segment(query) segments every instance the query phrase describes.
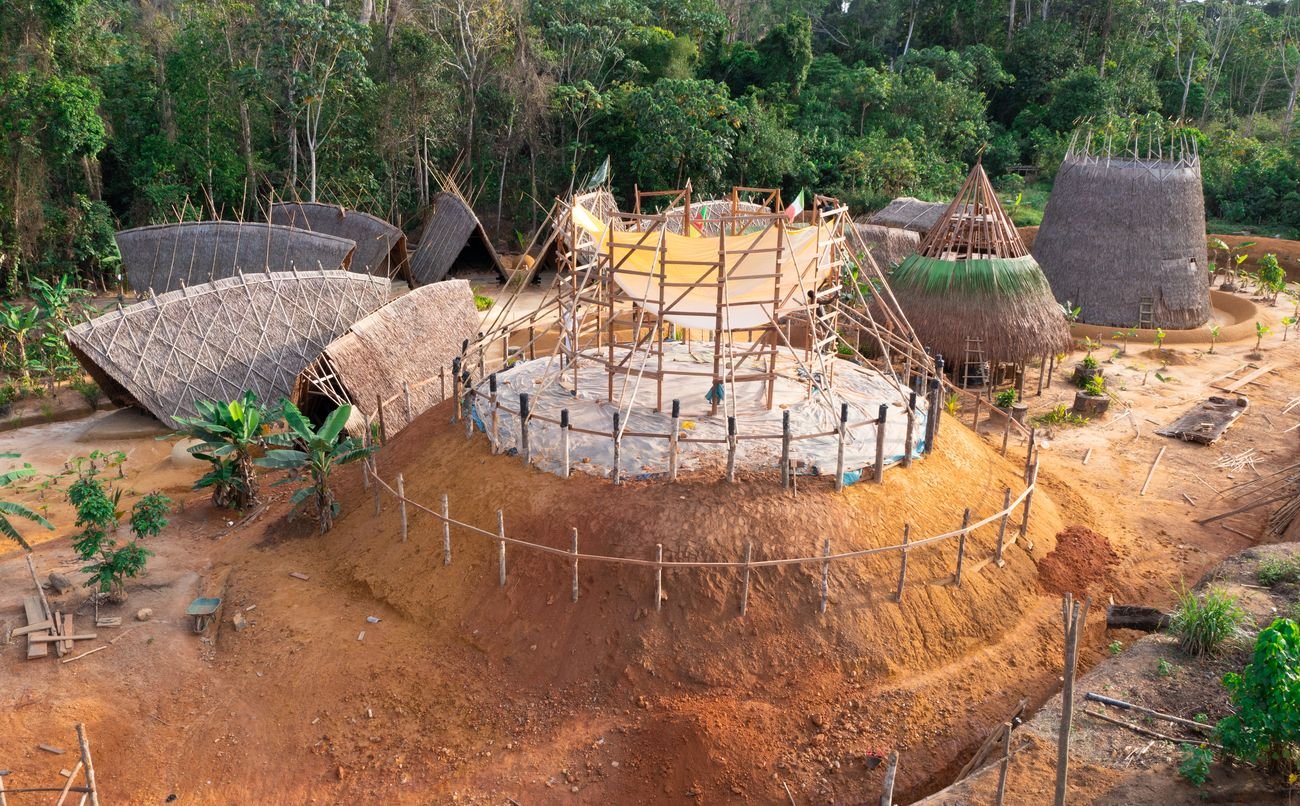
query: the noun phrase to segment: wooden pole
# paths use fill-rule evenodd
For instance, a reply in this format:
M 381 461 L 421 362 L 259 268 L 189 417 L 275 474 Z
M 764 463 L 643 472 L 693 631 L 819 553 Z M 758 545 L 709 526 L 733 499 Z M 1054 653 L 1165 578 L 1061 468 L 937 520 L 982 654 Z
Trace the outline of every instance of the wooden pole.
M 982 404 L 982 398 L 977 395 L 975 397 L 974 412 L 972 422 L 972 430 L 978 433 L 978 424 L 981 406 Z
M 1150 467 L 1144 483 L 1140 491 L 1139 495 L 1145 495 L 1157 468 L 1166 450 L 1167 446 L 1162 446 L 1153 461 Z
M 1001 453 L 1005 457 L 1007 454 L 1010 434 L 1012 429 L 1013 421 L 1010 410 L 1004 412 L 1005 424 Z
M 913 391 L 910 393 L 907 411 L 907 421 L 905 438 L 904 453 L 902 464 L 905 469 L 911 467 L 913 460 L 913 455 L 915 448 L 915 441 L 914 436 L 917 393 Z
M 56 802 L 55 806 L 62 806 L 64 803 L 72 787 L 73 782 L 78 774 L 84 767 L 84 763 L 79 760 L 73 768 L 63 788 L 60 792 L 58 800 Z M 4 806 L 3 789 L 3 776 L 0 776 L 0 806 Z
M 962 573 L 968 533 L 967 531 L 970 521 L 971 513 L 969 508 L 964 508 L 961 531 L 959 537 L 959 541 L 955 575 L 955 585 L 960 588 L 962 580 Z
M 453 410 L 454 414 L 453 421 L 459 421 L 463 415 L 462 408 L 463 402 L 460 391 L 461 369 L 461 358 L 455 357 L 452 362 L 452 381 L 453 397 L 455 401 Z
M 446 367 L 444 366 L 439 368 L 440 392 L 439 400 L 441 401 L 446 399 L 447 394 L 446 385 Z
M 498 453 L 498 431 L 499 421 L 498 388 L 497 376 L 495 372 L 488 377 L 489 387 L 490 428 L 489 435 L 492 455 Z
M 896 594 L 895 598 L 897 602 L 901 602 L 903 595 L 907 572 L 908 552 L 908 545 L 910 537 L 910 524 L 905 524 L 901 554 L 900 569 Z
M 838 431 L 836 474 L 834 487 L 836 491 L 842 491 L 844 486 L 844 460 L 848 413 L 848 403 L 842 403 Z
M 1026 493 L 1023 506 L 1022 520 L 1019 533 L 1020 537 L 1025 537 L 1027 533 L 1032 499 L 1038 476 L 1039 465 L 1036 461 L 1032 467 L 1029 485 L 1030 489 Z
M 84 724 L 78 722 L 76 726 L 82 762 L 85 768 L 86 786 L 89 790 L 90 806 L 99 806 L 99 802 L 89 742 Z
M 449 500 L 448 495 L 444 493 L 442 496 L 442 515 L 443 537 L 443 565 L 450 565 L 452 560 L 451 539 L 451 524 L 449 514 Z
M 1040 368 L 1036 396 L 1042 396 L 1044 385 L 1045 376 L 1047 375 L 1048 358 L 1045 354 L 1040 363 Z
M 404 379 L 402 384 L 403 390 L 405 413 L 407 426 L 411 423 L 414 417 L 409 383 Z
M 571 470 L 570 437 L 571 430 L 569 409 L 563 408 L 560 413 L 561 448 L 562 460 L 562 478 L 570 478 Z
M 1078 655 L 1079 638 L 1085 624 L 1090 601 L 1090 596 L 1081 603 L 1074 601 L 1072 594 L 1067 592 L 1064 596 L 1063 607 L 1065 625 L 1065 657 L 1064 684 L 1062 694 L 1062 712 L 1058 737 L 1058 751 L 1055 806 L 1065 806 L 1068 783 L 1068 759 L 1073 708 L 1073 691 Z
M 874 479 L 876 483 L 883 484 L 884 461 L 885 442 L 888 406 L 882 402 L 878 409 L 876 441 L 876 452 L 874 472 Z
M 378 441 L 381 446 L 386 442 L 386 425 L 383 401 L 378 392 L 376 395 L 378 420 L 379 422 L 379 437 Z
M 996 806 L 1003 806 L 1009 769 L 1013 724 L 1008 722 L 1003 725 L 1004 742 L 1003 749 L 1003 757 L 1000 763 L 999 778 L 995 802 Z
M 938 381 L 931 378 L 929 382 L 927 401 L 927 419 L 924 431 L 924 439 L 925 443 L 923 453 L 928 454 L 932 451 L 936 424 L 936 412 L 939 406 L 938 400 L 940 387 Z
M 883 789 L 880 801 L 880 806 L 893 806 L 893 793 L 897 771 L 899 755 L 897 750 L 892 750 L 889 755 L 883 784 Z
M 752 542 L 747 542 L 745 548 L 743 560 L 744 564 L 742 590 L 740 606 L 740 612 L 743 617 L 747 612 L 747 604 L 749 595 L 750 583 L 750 565 L 752 554 Z
M 612 431 L 613 447 L 613 458 L 612 479 L 614 484 L 617 485 L 621 483 L 621 453 L 620 422 L 621 418 L 619 412 L 615 412 L 612 417 L 613 427 Z
M 736 418 L 733 416 L 728 416 L 727 425 L 727 451 L 726 480 L 729 482 L 735 482 L 735 477 L 736 453 L 737 449 L 737 429 Z
M 671 432 L 669 436 L 669 481 L 676 481 L 678 470 L 678 448 L 680 428 L 680 399 L 673 399 L 671 406 Z
M 396 478 L 397 491 L 399 502 L 401 530 L 401 542 L 407 542 L 408 536 L 408 525 L 407 502 L 404 493 L 404 480 L 403 475 L 399 472 Z
M 572 563 L 571 600 L 576 603 L 579 597 L 578 549 L 578 531 L 576 527 L 571 530 L 572 550 L 573 557 Z
M 821 592 L 821 596 L 819 608 L 819 613 L 824 614 L 827 608 L 828 600 L 829 571 L 830 565 L 829 557 L 831 549 L 831 543 L 829 539 L 824 540 L 824 549 L 823 554 L 824 558 L 822 571 Z
M 1032 464 L 1037 446 L 1036 443 L 1036 428 L 1031 428 L 1029 434 L 1027 451 L 1024 469 L 1024 476 L 1027 481 L 1030 468 Z
M 995 563 L 1002 568 L 1005 564 L 1003 557 L 1005 541 L 1005 534 L 1010 512 L 1011 491 L 1010 487 L 1006 487 L 1004 494 L 1004 499 L 1002 515 L 1000 519 L 997 546 L 995 558 Z
M 507 571 L 506 564 L 506 549 L 503 511 L 498 508 L 497 513 L 498 528 L 497 532 L 499 540 L 499 587 L 505 588 Z
M 520 393 L 519 398 L 520 426 L 520 452 L 524 463 L 526 467 L 531 465 L 531 461 L 528 424 L 530 413 L 530 397 L 528 393 Z
M 663 569 L 662 565 L 663 559 L 663 548 L 660 542 L 656 546 L 656 611 L 660 611 L 662 606 L 663 596 Z
M 45 620 L 53 620 L 53 614 L 45 594 L 44 589 L 38 577 L 31 554 L 30 553 L 25 555 L 26 562 L 30 573 L 38 592 L 45 618 Z
M 790 451 L 791 447 L 791 436 L 790 413 L 788 409 L 782 411 L 781 466 L 781 483 L 783 489 L 789 489 L 791 482 Z
M 380 478 L 377 472 L 377 465 L 370 471 L 374 474 L 375 482 L 372 490 L 374 509 L 374 514 L 377 518 L 381 514 L 382 510 L 381 491 Z
M 1051 388 L 1055 365 L 1055 354 L 1053 353 L 1049 358 L 1046 387 L 1049 389 Z

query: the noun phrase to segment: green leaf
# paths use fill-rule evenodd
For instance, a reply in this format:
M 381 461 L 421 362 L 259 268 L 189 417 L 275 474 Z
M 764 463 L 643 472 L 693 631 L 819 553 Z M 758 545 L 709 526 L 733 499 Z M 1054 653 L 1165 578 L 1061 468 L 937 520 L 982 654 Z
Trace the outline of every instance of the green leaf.
M 336 441 L 352 412 L 352 405 L 343 405 L 336 409 L 328 416 L 317 435 L 322 440 L 328 444 L 332 444 Z

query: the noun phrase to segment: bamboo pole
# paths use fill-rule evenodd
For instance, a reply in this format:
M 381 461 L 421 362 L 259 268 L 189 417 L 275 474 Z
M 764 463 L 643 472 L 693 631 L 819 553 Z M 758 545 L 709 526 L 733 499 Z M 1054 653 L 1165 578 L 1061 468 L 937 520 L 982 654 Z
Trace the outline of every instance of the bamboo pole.
M 970 508 L 965 508 L 963 514 L 961 530 L 959 537 L 958 551 L 957 558 L 955 576 L 955 585 L 960 588 L 962 580 L 962 573 L 968 533 L 968 527 L 970 522 L 971 514 Z
M 403 475 L 399 472 L 396 478 L 396 485 L 399 502 L 401 533 L 401 542 L 406 544 L 408 537 L 408 524 L 407 503 L 404 492 L 404 480 Z
M 791 445 L 791 436 L 790 413 L 788 409 L 782 412 L 781 462 L 781 483 L 783 489 L 789 489 L 791 482 L 790 451 Z
M 86 786 L 89 790 L 89 797 L 91 806 L 99 806 L 99 802 L 89 742 L 84 724 L 78 722 L 76 726 L 82 762 L 85 768 Z
M 663 548 L 661 542 L 656 545 L 656 611 L 660 611 L 662 607 L 663 595 Z
M 844 465 L 845 445 L 848 415 L 848 404 L 842 402 L 838 430 L 836 473 L 834 488 L 837 492 L 843 490 L 844 484 Z
M 727 446 L 726 479 L 729 482 L 735 482 L 735 477 L 737 442 L 737 425 L 735 416 L 728 416 L 727 423 Z
M 1068 760 L 1073 707 L 1073 691 L 1078 655 L 1079 638 L 1086 620 L 1090 596 L 1081 603 L 1074 601 L 1072 594 L 1067 592 L 1064 596 L 1063 607 L 1065 634 L 1065 657 L 1064 684 L 1062 694 L 1062 712 L 1058 736 L 1058 754 L 1054 806 L 1065 806 L 1068 783 Z
M 1153 461 L 1150 467 L 1147 475 L 1139 494 L 1141 496 L 1145 495 L 1152 480 L 1155 472 L 1166 450 L 1167 446 L 1162 446 Z
M 519 396 L 520 428 L 520 451 L 525 467 L 531 466 L 531 462 L 528 421 L 530 413 L 530 395 L 522 392 Z
M 745 548 L 743 560 L 744 564 L 742 590 L 740 606 L 740 612 L 743 617 L 747 612 L 747 604 L 749 596 L 750 584 L 750 565 L 752 554 L 752 542 L 747 542 Z
M 1003 757 L 1000 763 L 999 778 L 996 793 L 995 802 L 996 806 L 1003 806 L 1009 769 L 1011 749 L 1011 742 L 1013 726 L 1010 722 L 1004 723 L 1003 730 L 1004 736 Z
M 444 493 L 442 497 L 443 551 L 443 565 L 450 565 L 452 560 L 451 537 L 451 524 L 449 514 L 449 500 L 448 495 Z
M 615 412 L 612 417 L 613 427 L 611 436 L 613 441 L 613 457 L 612 480 L 615 485 L 621 484 L 621 453 L 620 422 L 621 418 L 619 412 Z
M 676 481 L 678 470 L 678 454 L 680 427 L 680 399 L 673 399 L 671 406 L 671 432 L 669 436 L 669 481 Z
M 579 596 L 578 548 L 578 531 L 576 527 L 571 530 L 572 550 L 573 557 L 572 562 L 571 597 L 573 602 L 577 603 Z
M 827 608 L 828 600 L 829 573 L 830 565 L 829 557 L 831 552 L 831 541 L 826 538 L 824 542 L 823 561 L 821 587 L 821 595 L 819 609 L 819 613 L 824 614 Z
M 55 806 L 62 806 L 64 803 L 72 787 L 73 782 L 78 774 L 84 767 L 84 763 L 78 760 L 67 779 L 63 788 L 60 793 Z M 2 794 L 3 788 L 2 781 L 4 777 L 0 776 L 0 806 L 4 803 Z
M 888 409 L 888 405 L 883 403 L 879 405 L 877 422 L 876 445 L 876 452 L 874 472 L 874 479 L 876 483 L 883 484 L 885 440 Z
M 497 520 L 498 526 L 497 533 L 499 540 L 499 587 L 504 588 L 506 584 L 507 573 L 506 562 L 506 548 L 503 510 L 497 509 Z
M 893 806 L 893 793 L 896 777 L 899 758 L 898 750 L 892 750 L 889 755 L 883 785 L 883 789 L 880 801 L 880 806 Z
M 566 479 L 570 477 L 571 471 L 571 455 L 570 442 L 571 430 L 569 409 L 565 408 L 560 413 L 561 448 L 562 460 L 562 477 Z
M 998 567 L 1006 566 L 1003 558 L 1005 542 L 1005 537 L 1006 529 L 1010 513 L 1011 490 L 1008 486 L 1004 492 L 1004 499 L 1002 515 L 1000 519 L 997 546 L 995 558 L 995 562 Z
M 1033 495 L 1036 485 L 1038 476 L 1039 466 L 1036 461 L 1032 467 L 1029 485 L 1030 489 L 1027 492 L 1024 500 L 1022 518 L 1019 533 L 1020 537 L 1026 537 L 1028 529 L 1031 505 Z
M 900 569 L 895 600 L 901 603 L 903 595 L 907 572 L 908 552 L 908 545 L 910 537 L 910 524 L 905 524 L 901 554 Z
M 907 421 L 905 438 L 904 453 L 902 464 L 905 469 L 911 467 L 913 460 L 913 455 L 915 448 L 915 422 L 917 393 L 911 390 L 907 411 Z

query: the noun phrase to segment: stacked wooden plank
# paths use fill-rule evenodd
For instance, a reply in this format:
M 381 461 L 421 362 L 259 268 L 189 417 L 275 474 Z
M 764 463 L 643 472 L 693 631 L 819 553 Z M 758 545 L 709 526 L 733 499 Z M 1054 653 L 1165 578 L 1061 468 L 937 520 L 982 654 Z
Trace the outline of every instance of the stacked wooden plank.
M 58 658 L 73 650 L 74 641 L 95 639 L 96 634 L 88 633 L 79 635 L 75 633 L 73 613 L 52 612 L 38 578 L 33 561 L 29 554 L 27 561 L 33 581 L 37 589 L 37 595 L 26 597 L 23 603 L 27 625 L 14 631 L 14 637 L 27 635 L 27 659 L 48 657 L 51 643 Z

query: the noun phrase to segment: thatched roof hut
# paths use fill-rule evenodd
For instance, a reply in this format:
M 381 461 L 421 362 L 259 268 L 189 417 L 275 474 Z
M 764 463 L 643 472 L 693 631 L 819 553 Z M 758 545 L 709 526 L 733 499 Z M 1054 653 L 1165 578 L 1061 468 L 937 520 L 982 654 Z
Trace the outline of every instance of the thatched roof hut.
M 1092 154 L 1086 146 L 1069 150 L 1060 167 L 1033 248 L 1057 299 L 1082 308 L 1080 321 L 1108 326 L 1189 329 L 1203 325 L 1211 316 L 1204 205 L 1199 158 L 1193 149 L 1159 156 Z M 1149 302 L 1150 317 L 1142 317 L 1143 301 Z
M 935 225 L 944 214 L 948 206 L 941 202 L 927 202 L 910 197 L 898 197 L 880 210 L 867 217 L 864 223 L 887 227 L 911 230 L 923 236 Z
M 411 272 L 415 285 L 424 285 L 442 281 L 455 271 L 478 273 L 492 273 L 503 283 L 508 276 L 492 243 L 476 214 L 460 194 L 445 191 L 436 194 L 424 216 L 419 244 L 411 258 Z
M 350 264 L 350 269 L 405 282 L 410 285 L 411 279 L 405 234 L 397 227 L 377 217 L 363 212 L 348 210 L 340 206 L 308 202 L 283 202 L 273 204 L 270 209 L 270 222 L 338 237 L 353 241 L 356 245 Z
M 917 232 L 897 227 L 889 227 L 864 223 L 854 223 L 849 225 L 855 231 L 857 238 L 850 238 L 850 248 L 858 249 L 860 240 L 877 264 L 884 269 L 899 265 L 904 260 L 918 250 L 921 238 Z
M 412 419 L 452 394 L 451 360 L 461 354 L 462 341 L 475 339 L 481 321 L 468 280 L 453 280 L 422 286 L 394 300 L 353 324 L 347 331 L 326 346 L 319 357 L 299 374 L 293 396 L 302 410 L 316 416 L 344 404 L 352 404 L 357 414 L 349 424 L 350 432 L 364 427 L 362 417 L 376 414 L 378 399 L 398 398 L 399 404 L 384 407 L 385 426 L 390 435 L 407 425 L 404 382 L 409 386 Z
M 250 390 L 268 404 L 290 394 L 296 377 L 326 346 L 359 319 L 380 307 L 389 295 L 390 282 L 385 278 L 337 270 L 247 274 L 170 292 L 109 313 L 69 329 L 65 335 L 77 359 L 110 399 L 119 404 L 139 406 L 169 425 L 175 416 L 195 416 L 195 399 L 232 400 Z
M 128 282 L 139 295 L 149 291 L 159 294 L 236 275 L 241 272 L 330 270 L 348 267 L 356 244 L 352 240 L 302 229 L 272 224 L 228 221 L 189 221 L 143 227 L 117 232 L 115 236 Z
M 954 366 L 967 360 L 967 349 L 978 344 L 988 362 L 1018 363 L 1067 349 L 1070 343 L 1067 323 L 1042 273 L 1001 206 L 980 164 L 975 165 L 957 196 L 920 245 L 918 252 L 905 260 L 890 274 L 890 286 L 921 341 Z

